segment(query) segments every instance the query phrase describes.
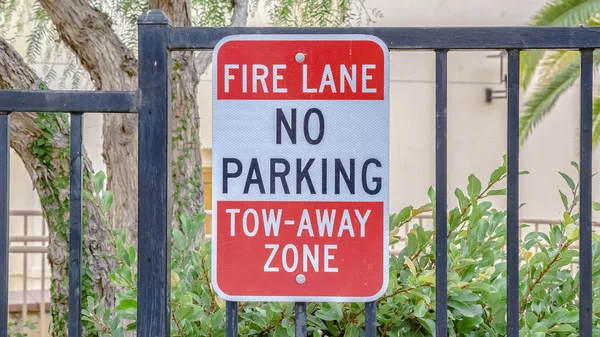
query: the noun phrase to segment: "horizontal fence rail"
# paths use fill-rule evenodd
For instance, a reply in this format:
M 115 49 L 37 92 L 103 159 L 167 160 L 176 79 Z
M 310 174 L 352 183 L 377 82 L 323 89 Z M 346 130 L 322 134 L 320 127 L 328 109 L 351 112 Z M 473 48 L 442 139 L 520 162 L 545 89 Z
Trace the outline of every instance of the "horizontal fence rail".
M 580 337 L 592 337 L 591 240 L 591 124 L 593 51 L 600 47 L 600 27 L 471 27 L 449 28 L 257 28 L 246 27 L 224 28 L 172 28 L 170 21 L 162 11 L 150 10 L 138 19 L 139 88 L 137 92 L 0 90 L 0 334 L 7 330 L 9 179 L 9 146 L 10 112 L 71 112 L 71 188 L 69 312 L 68 325 L 70 336 L 80 336 L 81 284 L 81 140 L 82 112 L 138 113 L 139 127 L 138 152 L 139 240 L 145 244 L 139 246 L 138 257 L 139 262 L 137 332 L 138 337 L 165 337 L 170 335 L 170 230 L 172 206 L 171 179 L 171 63 L 169 51 L 180 50 L 213 49 L 222 38 L 238 34 L 368 34 L 381 38 L 390 50 L 428 50 L 436 52 L 436 103 L 435 107 L 436 125 L 436 203 L 438 207 L 435 220 L 435 232 L 447 233 L 447 53 L 456 50 L 504 49 L 509 55 L 508 77 L 507 128 L 508 191 L 507 200 L 507 337 L 519 336 L 518 277 L 519 251 L 518 238 L 519 146 L 518 142 L 519 116 L 519 59 L 521 51 L 527 49 L 568 49 L 581 50 L 581 139 L 580 178 L 582 186 L 580 193 Z M 436 268 L 436 332 L 440 337 L 448 333 L 447 312 L 447 268 Z M 377 302 L 365 303 L 365 337 L 377 336 Z M 237 303 L 228 302 L 226 306 L 226 336 L 237 336 Z M 306 303 L 296 303 L 296 337 L 306 337 L 307 323 Z M 447 243 L 444 235 L 437 235 L 436 263 L 447 264 Z
M 13 112 L 17 111 L 26 112 L 113 112 L 119 112 L 132 113 L 137 111 L 137 92 L 126 92 L 94 91 L 65 91 L 31 90 L 0 90 L 0 100 L 2 107 L 2 111 L 6 111 Z
M 82 176 L 82 139 L 83 113 L 88 112 L 123 113 L 135 113 L 138 109 L 138 93 L 134 91 L 111 92 L 107 91 L 53 91 L 31 90 L 0 90 L 0 333 L 4 334 L 8 329 L 8 274 L 9 252 L 18 252 L 27 253 L 32 252 L 47 253 L 47 247 L 9 247 L 9 202 L 10 198 L 9 181 L 10 153 L 9 149 L 10 131 L 10 112 L 64 112 L 71 113 L 71 131 L 70 214 L 69 275 L 69 312 L 67 324 L 70 336 L 81 336 L 81 252 Z M 41 313 L 43 322 L 45 314 Z
M 600 32 L 600 27 L 438 27 L 424 28 L 402 27 L 352 27 L 344 28 L 246 27 L 216 28 L 190 27 L 178 27 L 170 29 L 169 42 L 169 49 L 174 50 L 188 50 L 213 49 L 222 38 L 232 35 L 243 34 L 255 35 L 272 34 L 366 34 L 378 37 L 385 43 L 390 50 L 433 50 L 444 49 L 448 50 L 491 49 L 571 49 L 600 48 L 600 42 L 598 38 Z

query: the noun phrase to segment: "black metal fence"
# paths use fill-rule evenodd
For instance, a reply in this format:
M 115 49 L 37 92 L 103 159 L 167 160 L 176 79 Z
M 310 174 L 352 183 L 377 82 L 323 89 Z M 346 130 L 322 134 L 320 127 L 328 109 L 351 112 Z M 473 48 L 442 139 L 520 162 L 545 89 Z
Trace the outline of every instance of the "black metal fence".
M 138 258 L 139 264 L 137 334 L 142 337 L 161 337 L 170 335 L 170 279 L 169 275 L 171 206 L 171 129 L 170 50 L 211 50 L 225 36 L 241 34 L 367 34 L 376 36 L 384 41 L 390 50 L 433 50 L 436 54 L 436 232 L 447 232 L 447 53 L 451 50 L 472 50 L 491 49 L 508 51 L 508 112 L 507 173 L 508 177 L 507 200 L 507 336 L 515 337 L 519 335 L 519 167 L 519 73 L 520 51 L 527 49 L 573 49 L 581 52 L 580 237 L 580 321 L 580 337 L 592 337 L 592 234 L 591 219 L 593 51 L 600 47 L 600 27 L 520 27 L 448 28 L 173 28 L 164 12 L 151 10 L 139 18 L 139 89 L 131 92 L 0 90 L 0 142 L 0 335 L 7 332 L 8 278 L 9 163 L 9 129 L 11 112 L 47 112 L 58 111 L 71 113 L 71 188 L 69 307 L 69 336 L 79 336 L 81 332 L 81 258 L 82 114 L 88 112 L 113 113 L 137 113 L 139 120 L 139 240 L 145 244 L 139 246 Z M 447 268 L 436 268 L 436 336 L 447 336 Z M 366 337 L 376 336 L 376 302 L 366 303 Z M 227 336 L 237 336 L 237 303 L 227 302 Z M 296 336 L 306 336 L 306 303 L 296 303 Z M 447 265 L 447 244 L 445 235 L 436 235 L 436 265 Z

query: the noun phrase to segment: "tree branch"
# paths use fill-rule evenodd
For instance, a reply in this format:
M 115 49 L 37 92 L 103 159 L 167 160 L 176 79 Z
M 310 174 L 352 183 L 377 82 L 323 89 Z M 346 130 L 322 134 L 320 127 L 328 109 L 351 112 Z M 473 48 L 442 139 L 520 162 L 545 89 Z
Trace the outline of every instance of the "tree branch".
M 97 90 L 137 90 L 137 60 L 133 51 L 128 49 L 112 28 L 112 22 L 106 14 L 92 7 L 87 0 L 38 0 L 54 24 L 61 39 L 77 57 L 90 76 Z M 133 114 L 103 114 L 103 157 L 108 171 L 107 188 L 114 192 L 113 206 L 109 216 L 113 228 L 126 231 L 127 242 L 135 245 L 137 234 L 137 116 Z
M 247 25 L 249 1 L 247 0 L 235 0 L 233 10 L 230 26 L 233 27 L 239 27 Z M 195 63 L 198 74 L 203 74 L 211 63 L 212 61 L 212 51 L 203 51 L 199 52 L 196 52 Z
M 134 52 L 127 48 L 112 28 L 112 23 L 108 15 L 94 8 L 85 0 L 38 0 L 54 24 L 63 42 L 76 54 L 84 68 L 88 71 L 97 89 L 104 90 L 118 90 L 131 89 L 137 86 L 136 80 L 137 72 L 137 62 Z

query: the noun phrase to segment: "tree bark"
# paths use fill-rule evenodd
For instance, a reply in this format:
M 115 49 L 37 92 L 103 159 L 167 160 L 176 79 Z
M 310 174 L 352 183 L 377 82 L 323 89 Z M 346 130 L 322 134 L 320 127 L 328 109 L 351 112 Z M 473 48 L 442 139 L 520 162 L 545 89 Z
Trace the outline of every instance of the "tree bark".
M 62 335 L 66 328 L 68 309 L 68 254 L 69 208 L 70 130 L 67 114 L 13 113 L 10 127 L 11 133 L 10 144 L 22 160 L 38 193 L 49 229 L 48 259 L 52 270 L 51 307 L 53 319 L 53 336 Z M 97 199 L 84 198 L 83 203 L 84 213 L 83 246 L 84 262 L 82 280 L 84 284 L 82 296 L 85 302 L 87 296 L 92 296 L 95 302 L 104 301 L 105 305 L 113 306 L 116 291 L 111 284 L 108 275 L 113 269 L 114 262 L 103 254 L 114 255 L 114 249 L 109 245 L 111 234 L 104 214 Z M 44 85 L 32 69 L 28 67 L 19 54 L 4 40 L 0 39 L 0 89 L 38 89 Z M 92 169 L 91 163 L 83 148 L 84 190 L 93 192 Z
M 56 27 L 61 39 L 77 56 L 83 66 L 90 75 L 92 81 L 98 90 L 135 90 L 137 86 L 137 61 L 134 53 L 121 42 L 111 27 L 112 23 L 107 15 L 95 9 L 85 0 L 39 0 L 41 4 Z M 111 225 L 114 229 L 125 231 L 128 243 L 135 244 L 137 239 L 137 138 L 137 116 L 128 114 L 103 114 L 103 156 L 107 169 L 107 189 L 114 193 L 113 205 L 109 217 Z
M 127 48 L 112 29 L 110 20 L 105 14 L 95 9 L 86 0 L 39 0 L 55 25 L 61 38 L 77 56 L 86 70 L 90 73 L 93 82 L 98 90 L 135 90 L 137 86 L 137 61 L 132 51 Z M 200 74 L 205 71 L 210 59 L 205 57 L 210 53 L 202 53 L 205 62 L 197 62 L 192 52 L 174 52 L 172 56 L 174 77 L 172 84 L 173 98 L 172 103 L 173 129 L 173 175 L 174 207 L 173 226 L 178 226 L 181 215 L 187 215 L 197 221 L 203 212 L 204 190 L 203 186 L 201 148 L 199 140 L 199 119 L 196 101 L 197 86 Z M 105 115 L 103 128 L 104 144 L 104 157 L 108 172 L 108 188 L 114 192 L 115 196 L 111 222 L 114 228 L 126 230 L 128 242 L 135 245 L 137 238 L 137 116 Z M 191 24 L 189 0 L 152 0 L 151 8 L 160 8 L 169 16 L 175 26 L 187 26 Z M 238 0 L 235 4 L 231 25 L 240 26 L 246 24 L 248 13 L 248 0 Z
M 133 51 L 128 49 L 112 29 L 108 16 L 92 7 L 86 0 L 38 0 L 56 27 L 61 39 L 75 54 L 89 73 L 97 90 L 137 90 L 137 60 Z M 199 138 L 199 119 L 196 101 L 197 87 L 199 76 L 206 69 L 211 59 L 198 63 L 192 52 L 177 52 L 172 55 L 173 62 L 172 99 L 173 165 L 173 177 L 174 207 L 173 226 L 179 226 L 180 215 L 188 215 L 194 220 L 198 220 L 203 212 L 203 194 L 202 163 Z M 137 246 L 137 206 L 138 202 L 137 175 L 137 147 L 138 139 L 136 115 L 113 114 L 105 114 L 103 126 L 103 155 L 107 169 L 108 183 L 107 188 L 114 193 L 113 208 L 109 217 L 113 228 L 125 231 L 128 244 Z M 188 0 L 152 1 L 153 8 L 159 8 L 165 11 L 175 25 L 190 25 L 190 9 Z M 234 13 L 235 25 L 246 25 L 248 0 L 238 0 L 236 6 L 239 13 Z

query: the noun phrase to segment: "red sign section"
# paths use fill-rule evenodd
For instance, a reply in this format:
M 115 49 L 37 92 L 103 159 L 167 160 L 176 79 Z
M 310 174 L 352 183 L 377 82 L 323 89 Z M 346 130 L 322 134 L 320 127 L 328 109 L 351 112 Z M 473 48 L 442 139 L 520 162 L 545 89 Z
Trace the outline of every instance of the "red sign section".
M 291 202 L 259 201 L 219 201 L 217 205 L 217 251 L 226 252 L 217 255 L 217 277 L 220 290 L 232 296 L 251 296 L 257 294 L 268 294 L 272 296 L 294 296 L 367 297 L 377 295 L 384 283 L 382 271 L 384 267 L 383 226 L 384 203 L 380 202 Z
M 367 40 L 348 41 L 340 40 L 317 40 L 291 41 L 281 40 L 239 41 L 233 40 L 226 42 L 219 47 L 217 69 L 219 81 L 217 87 L 217 99 L 224 100 L 350 100 L 384 100 L 384 51 L 376 42 Z

